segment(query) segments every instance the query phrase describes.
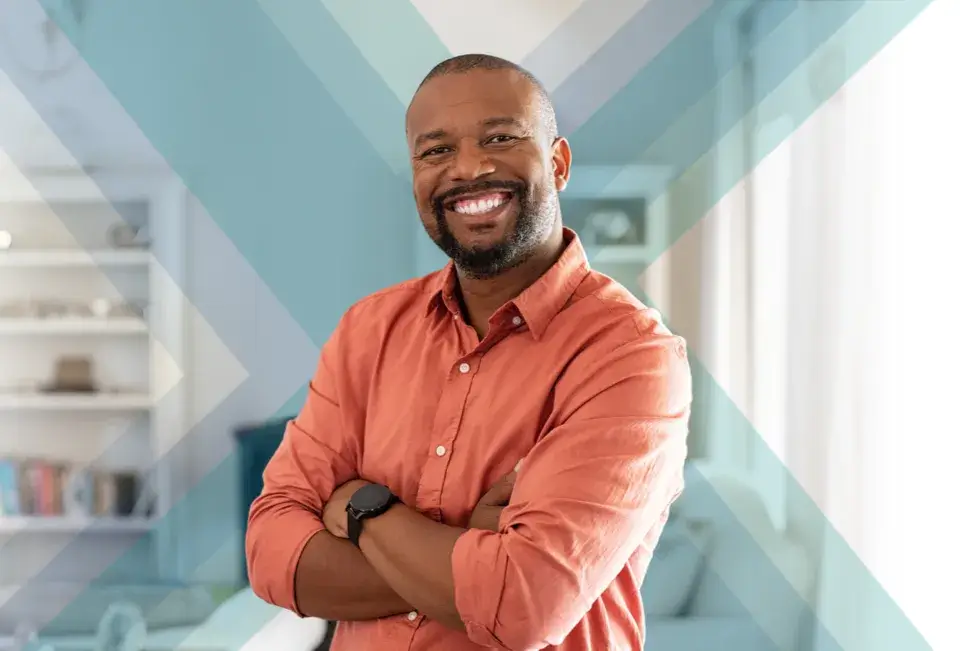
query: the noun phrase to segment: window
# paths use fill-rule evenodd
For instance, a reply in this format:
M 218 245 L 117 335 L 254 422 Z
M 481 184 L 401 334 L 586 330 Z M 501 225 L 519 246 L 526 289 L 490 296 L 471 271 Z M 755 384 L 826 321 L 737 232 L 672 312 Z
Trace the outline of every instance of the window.
M 748 415 L 761 440 L 754 439 L 748 452 L 751 472 L 761 494 L 766 498 L 775 524 L 782 528 L 786 523 L 786 505 L 784 467 L 787 451 L 787 429 L 789 274 L 790 251 L 788 238 L 792 208 L 792 138 L 788 137 L 756 166 L 748 182 L 747 218 L 749 307 L 747 360 L 750 376 Z M 759 129 L 757 142 L 764 143 L 792 130 L 792 119 L 782 117 Z M 769 450 L 757 449 L 765 443 Z

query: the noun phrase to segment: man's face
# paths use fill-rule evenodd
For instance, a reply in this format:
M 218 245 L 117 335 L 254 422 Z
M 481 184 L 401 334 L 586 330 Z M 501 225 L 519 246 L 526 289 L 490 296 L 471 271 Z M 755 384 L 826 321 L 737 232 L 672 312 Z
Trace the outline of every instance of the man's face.
M 407 114 L 407 135 L 412 158 L 414 195 L 422 221 L 429 236 L 463 271 L 476 277 L 492 277 L 527 260 L 558 226 L 559 211 L 557 193 L 565 184 L 569 174 L 570 150 L 565 139 L 553 140 L 542 124 L 539 96 L 534 85 L 513 70 L 475 70 L 444 75 L 427 82 L 415 96 Z

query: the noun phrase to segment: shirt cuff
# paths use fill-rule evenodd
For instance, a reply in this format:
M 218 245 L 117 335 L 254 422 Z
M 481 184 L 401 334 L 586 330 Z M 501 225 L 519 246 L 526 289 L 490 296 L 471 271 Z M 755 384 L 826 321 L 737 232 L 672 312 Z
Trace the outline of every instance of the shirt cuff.
M 322 521 L 313 514 L 305 511 L 290 511 L 283 517 L 282 532 L 279 536 L 276 530 L 269 527 L 269 535 L 261 535 L 259 539 L 252 542 L 260 566 L 257 572 L 264 587 L 264 591 L 274 605 L 291 611 L 301 618 L 307 617 L 299 608 L 296 599 L 295 579 L 297 568 L 306 545 L 313 536 L 325 529 Z
M 471 641 L 482 646 L 497 648 L 506 648 L 494 633 L 495 626 L 504 586 L 508 560 L 499 534 L 481 529 L 469 529 L 458 538 L 454 546 L 451 560 L 454 586 L 455 605 Z

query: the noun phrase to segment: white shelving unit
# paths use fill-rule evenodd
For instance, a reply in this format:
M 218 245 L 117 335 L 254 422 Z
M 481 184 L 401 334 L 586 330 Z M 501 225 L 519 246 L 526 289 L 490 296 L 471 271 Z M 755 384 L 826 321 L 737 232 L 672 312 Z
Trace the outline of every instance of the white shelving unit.
M 19 494 L 14 502 L 6 501 L 11 483 L 0 474 L 0 587 L 33 580 L 33 574 L 60 554 L 77 554 L 76 568 L 69 556 L 58 560 L 69 569 L 68 581 L 91 580 L 134 547 L 149 549 L 143 578 L 130 576 L 130 582 L 175 577 L 174 539 L 154 528 L 158 517 L 170 509 L 175 478 L 160 458 L 184 431 L 186 391 L 174 389 L 169 370 L 183 365 L 185 345 L 184 299 L 175 279 L 185 277 L 185 194 L 180 183 L 155 170 L 130 168 L 119 171 L 0 171 L 0 228 L 13 239 L 9 250 L 0 250 L 0 460 L 17 469 L 40 462 L 70 469 L 42 488 L 29 484 L 43 499 L 27 504 L 21 472 L 15 474 Z M 137 477 L 135 502 L 86 510 L 74 500 L 82 472 L 123 473 Z M 51 390 L 58 362 L 66 356 L 90 360 L 95 391 Z M 109 238 L 110 226 L 125 221 L 141 223 L 149 231 L 149 246 L 117 249 Z M 105 316 L 90 305 L 129 306 L 117 316 Z M 49 305 L 60 305 L 64 310 L 50 315 Z M 150 544 L 140 545 L 140 536 L 150 535 Z M 91 550 L 73 549 L 82 543 L 94 546 Z
M 670 207 L 668 191 L 674 170 L 667 165 L 638 164 L 626 167 L 597 165 L 574 166 L 569 185 L 561 196 L 561 201 L 576 200 L 595 202 L 599 206 L 606 200 L 633 202 L 644 207 L 639 236 L 642 243 L 633 244 L 591 245 L 582 227 L 577 229 L 584 242 L 590 264 L 595 269 L 610 276 L 632 291 L 640 290 L 654 301 L 658 310 L 667 314 L 669 294 L 669 229 Z

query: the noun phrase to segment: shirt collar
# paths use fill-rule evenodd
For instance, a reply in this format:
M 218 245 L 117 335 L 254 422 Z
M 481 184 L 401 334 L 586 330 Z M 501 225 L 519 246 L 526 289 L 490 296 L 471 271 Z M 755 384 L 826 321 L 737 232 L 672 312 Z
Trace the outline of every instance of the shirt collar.
M 573 230 L 564 227 L 563 232 L 565 248 L 558 260 L 540 278 L 504 307 L 514 306 L 523 318 L 535 339 L 540 339 L 551 321 L 563 308 L 590 270 L 588 261 L 580 239 Z M 430 286 L 426 308 L 427 314 L 435 309 L 444 309 L 453 314 L 459 314 L 460 310 L 455 294 L 456 276 L 454 265 L 451 261 L 436 276 Z

